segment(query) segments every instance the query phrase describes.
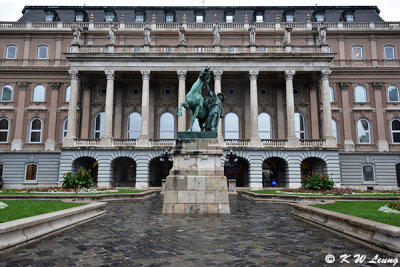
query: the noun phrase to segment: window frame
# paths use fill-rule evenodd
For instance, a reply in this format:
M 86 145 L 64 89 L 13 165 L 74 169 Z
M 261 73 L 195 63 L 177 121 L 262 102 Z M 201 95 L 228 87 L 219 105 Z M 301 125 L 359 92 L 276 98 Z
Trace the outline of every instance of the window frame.
M 195 22 L 198 23 L 204 23 L 204 17 L 205 17 L 203 13 L 199 13 L 195 14 Z M 201 17 L 201 21 L 198 20 L 199 17 Z
M 9 137 L 10 125 L 10 121 L 9 119 L 5 117 L 1 117 L 0 119 L 0 123 L 2 120 L 6 120 L 7 122 L 7 127 L 6 131 L 5 129 L 0 129 L 0 132 L 5 132 L 7 133 L 6 140 L 7 141 L 1 141 L 0 139 L 0 143 L 4 144 L 9 143 Z
M 37 48 L 37 59 L 40 60 L 47 60 L 48 58 L 49 50 L 49 46 L 45 45 L 39 45 Z M 46 56 L 45 58 L 41 58 L 40 55 L 40 49 L 42 48 L 46 48 Z
M 288 23 L 293 23 L 294 21 L 294 14 L 290 14 L 292 13 L 289 14 L 285 14 L 285 21 Z M 289 18 L 291 19 L 288 19 Z
M 372 144 L 371 127 L 369 120 L 365 118 L 359 118 L 357 121 L 356 125 L 357 131 L 357 140 L 358 144 Z M 368 131 L 364 130 L 363 131 L 365 134 L 367 131 L 368 135 L 368 142 L 361 142 L 360 140 L 361 134 L 360 136 L 359 126 L 358 126 L 361 121 L 364 120 L 368 123 Z
M 273 127 L 272 116 L 267 112 L 262 112 L 258 114 L 258 134 L 261 140 L 262 139 L 273 139 Z M 268 115 L 269 119 L 269 131 L 261 131 L 261 132 L 265 132 L 265 133 L 269 134 L 269 138 L 262 138 L 260 135 L 260 116 L 263 114 L 264 114 Z
M 159 124 L 158 122 L 159 127 L 158 131 L 159 137 L 159 139 L 175 139 L 175 128 L 176 120 L 174 114 L 168 111 L 164 112 L 159 116 Z M 168 133 L 173 132 L 173 137 L 171 138 L 162 137 L 161 135 L 162 129 L 161 130 L 162 117 L 167 114 L 168 114 L 172 115 L 173 123 L 172 131 L 164 131 L 162 132 Z
M 100 139 L 104 136 L 105 126 L 105 112 L 103 111 L 99 111 L 94 118 L 93 131 L 93 138 L 96 139 Z M 100 125 L 99 130 L 96 129 L 97 123 L 97 117 L 100 116 Z M 104 119 L 102 124 L 102 114 L 104 114 L 103 117 Z M 96 137 L 96 133 L 100 134 L 99 135 L 99 137 Z
M 68 118 L 65 118 L 63 121 L 62 126 L 61 141 L 62 143 L 67 134 L 68 130 Z
M 396 120 L 400 122 L 400 118 L 393 118 L 390 122 L 390 128 L 391 132 L 392 144 L 400 144 L 400 142 L 394 142 L 393 133 L 399 133 L 400 135 L 400 130 L 393 130 L 393 122 Z
M 395 60 L 396 58 L 396 50 L 394 45 L 385 45 L 383 49 L 384 51 L 384 59 L 387 60 Z M 386 50 L 387 48 L 391 48 L 393 52 L 393 58 L 388 58 L 387 55 Z
M 364 60 L 364 57 L 363 46 L 359 45 L 354 45 L 356 46 L 352 46 L 352 60 Z M 355 49 L 360 49 L 360 51 L 361 57 L 359 58 L 355 57 Z
M 335 88 L 331 85 L 329 85 L 330 101 L 330 103 L 335 103 Z
M 5 58 L 8 59 L 17 59 L 18 46 L 16 45 L 7 45 L 6 47 L 6 51 Z M 10 57 L 8 56 L 9 52 L 10 47 L 11 48 L 15 48 L 15 55 L 14 57 Z
M 167 12 L 165 15 L 165 22 L 167 23 L 171 23 L 175 22 L 175 17 L 174 13 L 170 12 Z M 172 17 L 172 21 L 171 19 Z
M 389 85 L 387 89 L 388 101 L 388 102 L 392 103 L 396 103 L 400 102 L 400 90 L 398 86 L 391 84 L 393 85 Z M 397 100 L 390 100 L 390 97 L 389 90 L 392 86 L 393 87 L 397 89 Z
M 319 23 L 323 22 L 325 21 L 325 17 L 323 13 L 319 13 L 315 14 L 315 21 Z M 321 19 L 322 17 L 322 21 Z
M 1 89 L 0 102 L 13 102 L 13 95 L 14 91 L 13 88 L 10 84 L 4 84 Z M 4 89 L 7 88 L 9 87 L 10 90 L 11 88 L 11 96 L 10 100 L 4 100 L 3 97 Z
M 332 134 L 333 136 L 336 140 L 336 144 L 339 144 L 338 131 L 337 122 L 333 117 L 332 120 Z
M 110 11 L 106 11 L 104 15 L 104 21 L 108 23 L 113 22 L 115 22 L 116 16 L 114 12 Z M 112 14 L 112 20 L 108 20 L 110 19 L 107 17 L 111 16 Z
M 24 183 L 37 183 L 38 178 L 38 174 L 39 164 L 35 162 L 29 162 L 25 164 L 25 168 Z M 31 165 L 35 165 L 36 167 L 35 180 L 29 180 L 25 179 L 27 178 L 27 174 L 28 166 Z
M 348 13 L 346 14 L 345 15 L 345 21 L 350 23 L 354 22 L 354 14 L 352 13 Z M 350 17 L 353 19 L 349 20 L 349 18 Z
M 233 23 L 234 21 L 234 15 L 231 13 L 227 13 L 229 14 L 225 14 L 225 22 L 228 23 Z
M 55 13 L 50 11 L 45 13 L 44 22 L 54 22 L 55 14 Z M 48 18 L 50 18 L 51 16 L 51 20 L 48 20 Z
M 365 88 L 365 86 L 361 84 L 357 84 L 354 88 L 354 103 L 368 103 L 368 91 L 366 86 Z M 358 101 L 357 98 L 357 88 L 363 88 L 365 93 L 365 101 Z
M 296 137 L 300 140 L 303 140 L 307 138 L 306 135 L 306 125 L 305 116 L 303 114 L 299 112 L 295 112 L 295 133 Z M 296 114 L 299 114 L 299 118 L 302 118 L 303 120 L 303 124 L 302 122 L 303 128 L 303 130 L 301 130 L 301 121 L 299 121 L 300 125 L 298 126 L 300 126 L 300 130 L 298 132 L 296 129 Z M 301 134 L 303 133 L 303 138 L 301 138 Z
M 42 135 L 43 125 L 43 121 L 42 119 L 38 117 L 35 117 L 31 119 L 30 123 L 29 132 L 29 136 L 28 143 L 31 144 L 41 144 L 42 142 Z M 39 130 L 35 129 L 34 130 L 32 129 L 32 125 L 34 120 L 39 120 L 41 124 L 41 126 Z M 41 133 L 39 135 L 39 141 L 32 141 L 32 135 L 33 131 L 35 133 L 37 132 Z
M 229 112 L 225 115 L 224 120 L 224 138 L 227 139 L 232 139 L 237 140 L 235 139 L 240 139 L 241 135 L 240 120 L 240 118 L 238 114 L 234 112 Z M 237 138 L 227 138 L 226 130 L 227 126 L 227 119 L 226 119 L 229 114 L 232 114 L 236 116 L 237 120 Z M 229 132 L 236 133 L 236 131 L 227 131 Z
M 67 85 L 69 86 L 65 87 L 65 94 L 64 101 L 67 103 L 69 103 L 70 99 L 71 87 L 71 85 Z
M 86 17 L 84 12 L 80 11 L 76 12 L 75 13 L 75 22 L 81 23 L 85 21 L 85 17 Z M 78 16 L 82 16 L 82 19 L 78 19 Z
M 132 140 L 138 139 L 140 138 L 142 130 L 141 127 L 142 120 L 142 116 L 139 112 L 133 111 L 135 112 L 131 112 L 127 117 L 126 126 L 126 138 L 129 139 L 134 139 Z M 135 131 L 133 127 L 133 129 L 130 129 L 130 119 L 131 115 L 135 115 L 133 114 L 138 114 L 140 117 L 140 121 L 139 130 Z M 130 137 L 130 133 L 133 134 L 136 132 L 139 132 L 139 136 L 136 138 L 132 138 Z
M 135 15 L 135 22 L 138 23 L 143 23 L 145 22 L 145 18 L 144 13 L 140 12 L 137 12 Z M 141 20 L 140 18 L 141 16 Z
M 375 165 L 371 163 L 363 163 L 361 166 L 362 182 L 362 184 L 376 184 L 376 174 Z M 372 166 L 373 170 L 373 176 L 374 180 L 372 181 L 366 181 L 364 175 L 364 166 Z
M 264 21 L 264 15 L 262 14 L 256 14 L 255 17 L 255 22 L 258 23 L 263 23 Z M 261 18 L 261 20 L 258 19 Z
M 41 84 L 37 84 L 33 89 L 32 94 L 32 102 L 39 103 L 44 103 L 46 100 L 46 88 L 45 86 Z M 43 100 L 35 100 L 35 88 L 36 90 L 38 86 L 42 86 L 43 88 Z

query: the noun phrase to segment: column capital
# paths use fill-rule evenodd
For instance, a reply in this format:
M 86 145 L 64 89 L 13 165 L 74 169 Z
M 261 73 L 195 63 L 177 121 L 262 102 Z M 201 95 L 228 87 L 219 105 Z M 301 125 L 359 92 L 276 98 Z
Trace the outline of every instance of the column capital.
M 113 70 L 105 70 L 105 73 L 107 80 L 114 80 L 115 75 L 115 71 Z
M 213 71 L 214 76 L 214 80 L 221 80 L 223 72 L 223 70 L 217 70 L 219 69 Z
M 321 79 L 324 80 L 328 80 L 332 71 L 330 70 L 322 70 L 321 73 Z
M 182 69 L 178 69 L 180 70 L 177 70 L 178 79 L 181 80 L 185 80 L 186 78 L 187 71 Z M 142 74 L 143 76 L 143 73 Z
M 256 80 L 258 76 L 259 72 L 259 70 L 249 70 L 249 74 L 250 80 Z
M 373 89 L 377 90 L 381 90 L 383 86 L 384 83 L 382 82 L 372 82 L 371 84 L 373 88 Z
M 296 72 L 295 70 L 286 70 L 284 76 L 285 74 L 285 79 L 288 80 L 292 80 Z
M 68 71 L 70 75 L 71 80 L 77 80 L 78 78 L 79 73 L 78 70 L 74 69 L 72 69 L 68 70 Z
M 347 90 L 350 84 L 351 83 L 345 82 L 340 82 L 338 83 L 341 90 Z
M 28 86 L 28 82 L 26 81 L 22 81 L 24 82 L 17 82 L 17 87 L 18 85 L 19 90 L 26 90 Z
M 54 90 L 58 90 L 60 87 L 61 83 L 59 82 L 50 82 L 50 87 Z
M 149 69 L 145 69 L 140 71 L 142 75 L 142 79 L 144 80 L 148 80 L 150 79 L 150 75 L 151 71 Z

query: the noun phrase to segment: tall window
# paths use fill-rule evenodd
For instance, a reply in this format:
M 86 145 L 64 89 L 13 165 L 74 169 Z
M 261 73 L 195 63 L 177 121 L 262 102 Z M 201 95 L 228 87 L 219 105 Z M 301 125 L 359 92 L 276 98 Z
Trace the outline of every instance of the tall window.
M 370 130 L 370 125 L 368 120 L 364 119 L 359 119 L 357 123 L 358 139 L 359 144 L 369 144 L 371 143 Z
M 165 20 L 167 23 L 171 23 L 174 22 L 174 14 L 172 13 L 167 13 L 165 19 Z
M 17 46 L 16 46 L 11 45 L 6 47 L 6 59 L 16 59 L 17 55 Z
M 130 139 L 138 139 L 141 135 L 141 120 L 142 122 L 141 114 L 140 114 L 137 112 L 133 112 L 128 116 L 127 123 L 127 138 Z
M 384 58 L 390 60 L 392 60 L 396 58 L 395 55 L 395 50 L 394 46 L 385 46 L 384 49 Z
M 29 139 L 29 143 L 41 143 L 42 126 L 42 122 L 41 119 L 37 118 L 35 118 L 31 120 L 30 125 Z
M 352 49 L 352 58 L 355 60 L 362 60 L 363 58 L 363 47 L 361 46 L 353 46 Z
M 106 12 L 105 15 L 105 21 L 108 22 L 113 22 L 115 18 L 115 14 L 113 12 L 109 11 L 110 12 Z
M 37 173 L 38 165 L 33 163 L 30 163 L 26 165 L 25 174 L 25 181 L 36 181 L 37 179 Z
M 66 87 L 65 92 L 65 102 L 69 102 L 70 100 L 70 96 L 71 86 L 67 86 L 69 87 Z
M 362 166 L 362 170 L 363 182 L 374 182 L 375 180 L 375 169 L 373 164 L 363 164 Z
M 135 22 L 142 23 L 144 22 L 144 14 L 139 12 L 137 14 L 136 12 L 135 18 Z
M 336 139 L 336 143 L 338 143 L 338 139 L 337 128 L 337 124 L 335 120 L 333 118 L 332 121 L 332 134 L 335 139 Z
M 63 121 L 62 130 L 62 138 L 61 138 L 63 142 L 64 137 L 67 135 L 68 122 L 68 119 L 66 119 Z
M 11 85 L 4 85 L 1 90 L 1 94 L 0 99 L 1 102 L 8 102 L 12 101 L 13 89 Z
M 335 102 L 335 98 L 334 89 L 332 86 L 329 86 L 330 98 L 330 102 L 333 103 Z
M 361 85 L 357 85 L 355 88 L 355 102 L 360 103 L 366 103 L 367 101 L 367 91 L 365 87 Z
M 399 88 L 397 86 L 393 85 L 392 85 L 388 87 L 388 98 L 389 102 L 399 102 L 400 100 Z
M 33 102 L 44 102 L 45 100 L 45 87 L 42 85 L 37 85 L 33 90 Z
M 400 144 L 400 119 L 393 119 L 391 123 L 392 142 L 394 144 Z
M 300 113 L 295 113 L 295 133 L 297 137 L 297 138 L 301 139 L 305 139 L 306 138 L 305 129 L 305 121 L 304 116 Z
M 37 55 L 37 59 L 47 59 L 48 57 L 48 46 L 38 46 Z
M 267 113 L 260 113 L 258 117 L 258 129 L 259 137 L 262 139 L 272 139 L 272 123 L 271 116 Z
M 226 115 L 224 119 L 224 126 L 225 124 L 224 131 L 224 138 L 227 139 L 239 139 L 240 137 L 239 117 L 238 116 L 236 113 L 231 112 L 227 114 Z
M 7 143 L 8 141 L 9 123 L 8 119 L 4 118 L 0 118 L 0 143 Z
M 94 137 L 95 139 L 99 139 L 103 137 L 104 133 L 105 119 L 105 112 L 100 112 L 95 116 L 94 127 Z
M 168 112 L 164 112 L 160 117 L 159 128 L 160 126 L 159 133 L 159 138 L 162 139 L 174 139 L 175 137 L 175 120 L 174 115 Z

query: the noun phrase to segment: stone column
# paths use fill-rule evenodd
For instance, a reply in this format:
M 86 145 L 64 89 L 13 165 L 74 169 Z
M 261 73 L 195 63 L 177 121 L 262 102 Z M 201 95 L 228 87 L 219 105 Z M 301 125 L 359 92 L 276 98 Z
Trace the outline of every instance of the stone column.
M 56 147 L 56 142 L 55 137 L 57 126 L 56 128 L 57 122 L 57 115 L 58 95 L 60 86 L 60 82 L 52 82 L 51 81 L 50 86 L 52 88 L 50 104 L 49 115 L 48 132 L 47 139 L 45 143 L 45 150 L 48 151 L 54 151 Z
M 382 105 L 382 92 L 381 90 L 383 86 L 383 82 L 373 82 L 372 85 L 374 92 L 376 104 L 376 113 L 375 111 L 376 116 L 377 126 L 378 139 L 377 146 L 378 144 L 378 149 L 380 152 L 389 151 L 389 146 L 386 137 L 386 129 L 384 117 L 384 111 Z
M 318 102 L 319 100 L 317 96 L 317 86 L 318 82 L 313 80 L 312 83 L 313 84 L 310 89 L 309 96 L 310 94 L 310 109 L 311 111 L 310 115 L 311 119 L 311 139 L 320 139 L 319 126 L 319 121 L 318 112 L 319 114 L 318 106 Z
M 224 70 L 215 70 L 213 71 L 214 75 L 214 90 L 215 94 L 221 93 L 222 91 L 221 82 L 223 71 Z M 221 118 L 218 125 L 218 139 L 221 145 L 224 141 L 223 129 L 222 124 L 223 126 L 223 119 Z
M 326 146 L 329 147 L 336 147 L 336 141 L 332 133 L 332 122 L 331 105 L 330 101 L 329 82 L 329 77 L 331 73 L 331 70 L 322 70 L 321 73 L 321 91 L 323 110 L 323 127 L 324 131 L 323 136 L 326 141 Z
M 150 111 L 149 113 L 150 105 L 149 101 L 150 89 L 149 81 L 150 79 L 150 75 L 151 71 L 147 69 L 143 69 L 145 70 L 141 70 L 142 78 L 142 119 L 141 124 L 142 122 L 141 129 L 142 133 L 139 139 L 139 145 L 142 146 L 148 146 L 149 144 L 149 127 Z
M 17 113 L 16 116 L 14 132 L 14 138 L 11 144 L 11 150 L 14 151 L 18 151 L 22 150 L 23 143 L 22 138 L 23 131 L 19 130 L 24 128 L 23 127 L 24 121 L 25 105 L 25 101 L 26 91 L 28 86 L 28 82 L 18 82 L 17 85 L 19 90 L 18 93 Z
M 350 116 L 349 98 L 348 91 L 349 83 L 345 82 L 341 82 L 340 81 L 339 86 L 341 90 L 342 97 L 343 113 L 344 136 L 344 150 L 347 151 L 354 151 L 354 142 L 352 136 L 352 124 Z
M 93 138 L 93 133 L 89 133 L 90 125 L 91 125 L 90 120 L 90 110 L 91 94 L 91 90 L 90 86 L 87 84 L 83 86 L 82 91 L 83 89 L 82 109 L 81 137 L 82 139 Z
M 257 83 L 257 79 L 259 72 L 258 70 L 250 70 L 249 72 L 250 84 L 250 111 L 251 133 L 251 146 L 257 147 L 261 146 L 261 140 L 258 134 L 258 94 Z
M 295 124 L 294 105 L 293 84 L 293 78 L 295 74 L 295 70 L 287 70 L 286 72 L 285 70 L 286 90 L 286 101 L 287 123 L 287 134 L 288 146 L 291 147 L 298 147 L 300 144 L 298 139 L 295 134 Z
M 113 118 L 114 96 L 114 85 L 115 71 L 113 70 L 105 70 L 105 73 L 107 81 L 106 95 L 105 112 L 105 124 L 104 135 L 102 138 L 102 145 L 107 146 L 111 146 L 112 139 L 113 137 L 112 133 L 113 127 Z
M 178 99 L 178 105 L 179 105 L 183 102 L 185 102 L 186 90 L 186 85 L 185 87 L 186 81 L 186 76 L 187 72 L 188 71 L 180 69 L 182 70 L 177 70 L 178 79 L 179 79 Z M 185 108 L 182 108 L 182 116 L 178 117 L 178 132 L 182 132 L 187 130 L 186 127 L 186 122 L 187 112 Z
M 284 108 L 285 110 L 283 94 L 283 90 L 282 88 L 278 88 L 277 84 L 275 87 L 276 88 L 277 114 L 277 119 L 276 123 L 277 127 L 277 138 L 280 139 L 285 139 L 285 120 L 284 115 L 285 113 Z
M 114 138 L 127 138 L 126 135 L 126 133 L 122 133 L 122 122 L 124 121 L 123 118 L 123 92 L 121 89 L 123 88 L 118 89 L 117 87 L 115 94 L 116 102 L 115 108 L 115 112 L 114 119 L 115 117 L 114 128 Z M 126 120 L 124 123 L 125 123 L 126 126 Z
M 74 144 L 74 139 L 76 138 L 77 118 L 77 111 L 76 113 L 78 98 L 78 89 L 79 91 L 78 82 L 78 71 L 74 69 L 70 69 L 69 72 L 71 79 L 71 83 L 70 98 L 69 102 L 68 115 L 67 134 L 63 140 L 63 146 L 66 147 L 72 147 Z

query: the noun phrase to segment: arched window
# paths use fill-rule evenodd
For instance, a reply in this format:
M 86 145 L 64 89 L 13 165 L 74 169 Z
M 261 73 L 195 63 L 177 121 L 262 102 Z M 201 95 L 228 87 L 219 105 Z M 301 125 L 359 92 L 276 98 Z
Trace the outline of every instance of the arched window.
M 373 164 L 363 164 L 362 166 L 362 170 L 363 182 L 374 182 L 375 180 L 375 169 Z
M 11 45 L 6 47 L 6 59 L 16 59 L 17 55 L 17 46 Z
M 38 46 L 37 55 L 37 59 L 48 59 L 48 46 Z
M 9 122 L 7 118 L 1 118 L 0 121 L 0 143 L 7 143 L 8 141 L 9 126 Z
M 29 143 L 41 143 L 42 126 L 42 122 L 41 119 L 37 118 L 35 118 L 31 120 L 30 125 L 29 139 Z
M 37 173 L 38 165 L 34 163 L 30 163 L 26 165 L 25 172 L 25 181 L 36 181 L 37 179 Z
M 33 90 L 33 102 L 44 102 L 45 100 L 45 87 L 42 85 L 37 85 Z
M 352 56 L 353 60 L 362 60 L 363 58 L 363 47 L 361 46 L 353 46 L 352 49 Z
M 367 91 L 365 87 L 361 85 L 357 85 L 355 88 L 355 102 L 360 103 L 366 103 L 367 101 Z
M 330 102 L 333 103 L 335 102 L 335 97 L 334 88 L 331 86 L 329 86 L 330 98 Z
M 369 144 L 371 143 L 370 132 L 370 125 L 368 120 L 364 119 L 359 119 L 357 123 L 358 136 L 358 140 L 359 144 Z
M 142 122 L 141 114 L 138 113 L 138 112 L 134 112 L 130 114 L 129 115 L 127 121 L 127 138 L 130 139 L 138 139 L 141 135 L 141 120 Z
M 337 124 L 335 120 L 333 118 L 332 121 L 332 134 L 335 139 L 336 139 L 336 143 L 338 143 L 338 139 L 337 128 Z
M 393 85 L 392 85 L 388 87 L 388 98 L 389 102 L 398 102 L 400 101 L 399 88 L 397 86 Z
M 62 138 L 61 138 L 63 142 L 63 138 L 67 135 L 68 119 L 66 119 L 63 121 L 62 130 Z
M 391 127 L 392 139 L 392 143 L 395 144 L 400 144 L 400 119 L 393 119 L 391 122 Z
M 165 112 L 160 116 L 159 129 L 159 138 L 162 139 L 174 139 L 175 137 L 175 120 L 174 115 L 168 112 Z
M 395 53 L 395 47 L 393 46 L 384 46 L 384 58 L 390 60 L 394 60 L 396 58 Z
M 11 85 L 4 85 L 1 90 L 1 94 L 0 99 L 1 102 L 8 102 L 12 101 L 13 89 Z
M 260 113 L 258 116 L 258 129 L 259 137 L 262 139 L 272 139 L 272 123 L 271 116 L 267 113 Z
M 304 116 L 300 113 L 295 113 L 295 133 L 297 137 L 297 138 L 301 139 L 305 139 L 306 138 L 305 125 L 305 121 Z
M 95 116 L 94 125 L 94 137 L 95 139 L 99 139 L 103 137 L 104 133 L 105 119 L 105 112 L 100 112 Z
M 70 98 L 71 86 L 67 86 L 69 87 L 66 87 L 65 92 L 65 102 L 69 102 L 70 100 Z
M 227 114 L 226 115 L 224 119 L 224 138 L 227 139 L 239 139 L 240 137 L 239 117 L 238 116 L 236 113 L 231 112 Z

